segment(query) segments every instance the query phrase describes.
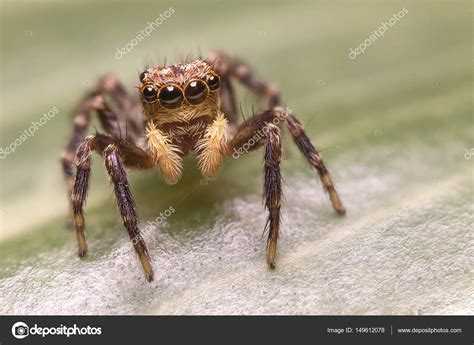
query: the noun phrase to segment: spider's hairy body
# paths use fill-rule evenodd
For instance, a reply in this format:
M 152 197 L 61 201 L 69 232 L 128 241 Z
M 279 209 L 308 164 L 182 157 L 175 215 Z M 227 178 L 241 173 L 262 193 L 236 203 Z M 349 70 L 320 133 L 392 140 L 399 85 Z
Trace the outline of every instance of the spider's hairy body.
M 214 177 L 220 169 L 222 158 L 222 152 L 225 148 L 226 141 L 227 122 L 220 108 L 220 97 L 218 92 L 210 92 L 206 98 L 199 104 L 190 104 L 186 101 L 177 107 L 170 109 L 162 106 L 157 102 L 143 102 L 144 115 L 147 120 L 147 141 L 149 150 L 153 153 L 166 182 L 170 184 L 176 183 L 181 175 L 182 165 L 180 157 L 194 152 L 198 157 L 199 166 L 204 176 L 209 177 Z M 141 87 L 152 84 L 158 89 L 170 84 L 175 85 L 183 90 L 191 80 L 205 80 L 211 75 L 218 76 L 208 63 L 199 59 L 186 63 L 148 69 L 144 76 Z
M 159 102 L 143 103 L 145 118 L 154 122 L 158 128 L 163 129 L 168 128 L 172 130 L 174 126 L 178 126 L 188 124 L 199 119 L 215 118 L 220 110 L 220 99 L 218 93 L 211 93 L 204 101 L 196 106 L 184 103 L 179 107 L 175 109 L 169 109 L 161 106 Z M 188 63 L 178 64 L 162 67 L 149 68 L 146 72 L 141 85 L 152 83 L 159 89 L 165 85 L 170 84 L 175 84 L 184 89 L 186 83 L 191 80 L 196 79 L 205 80 L 206 77 L 212 74 L 216 74 L 208 63 L 200 60 L 195 60 Z
M 147 248 L 139 230 L 136 210 L 125 169 L 158 169 L 167 184 L 173 184 L 179 181 L 183 168 L 182 157 L 189 154 L 195 154 L 202 175 L 209 178 L 215 177 L 221 168 L 224 156 L 233 155 L 245 148 L 245 153 L 264 148 L 264 203 L 269 212 L 265 228 L 268 232 L 267 261 L 270 268 L 275 267 L 282 201 L 281 172 L 281 124 L 285 124 L 299 149 L 317 172 L 336 212 L 344 215 L 344 209 L 320 154 L 306 135 L 302 125 L 294 115 L 281 107 L 277 88 L 256 78 L 246 63 L 215 51 L 207 59 L 149 68 L 140 74 L 139 98 L 130 97 L 116 76 L 107 76 L 101 79 L 94 90 L 88 93 L 80 105 L 74 121 L 74 133 L 62 157 L 63 166 L 71 203 L 72 219 L 76 230 L 81 258 L 87 253 L 83 207 L 88 189 L 91 164 L 91 153 L 95 151 L 102 154 L 109 178 L 114 187 L 116 199 L 123 223 L 129 234 L 148 281 L 153 280 L 153 270 Z M 260 96 L 269 100 L 269 108 L 239 125 L 231 78 L 235 78 Z M 89 124 L 93 110 L 98 115 L 106 134 L 98 134 L 82 138 Z M 126 138 L 122 138 L 120 129 L 123 121 L 118 114 L 125 114 L 125 125 L 130 124 Z M 119 112 L 115 112 L 105 99 L 106 94 L 117 105 Z M 73 177 L 74 154 L 77 171 L 75 181 Z

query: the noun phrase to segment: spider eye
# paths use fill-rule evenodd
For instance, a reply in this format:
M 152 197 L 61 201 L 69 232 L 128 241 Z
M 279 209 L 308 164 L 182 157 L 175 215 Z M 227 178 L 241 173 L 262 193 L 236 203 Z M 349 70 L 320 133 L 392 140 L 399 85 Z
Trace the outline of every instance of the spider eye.
M 208 88 L 204 82 L 200 80 L 191 80 L 186 87 L 185 92 L 185 96 L 188 102 L 193 105 L 196 105 L 200 103 L 205 100 L 208 94 Z
M 142 82 L 143 82 L 145 78 L 148 73 L 148 71 L 145 71 L 141 73 L 139 77 L 141 83 Z
M 212 75 L 207 78 L 207 85 L 208 85 L 210 90 L 213 91 L 214 91 L 219 88 L 220 81 L 218 76 L 214 75 Z
M 180 106 L 183 100 L 183 94 L 180 88 L 174 85 L 167 85 L 160 90 L 159 96 L 160 102 L 165 108 L 170 108 L 168 109 L 175 108 L 179 106 Z
M 151 102 L 155 101 L 157 97 L 157 94 L 155 88 L 151 85 L 147 85 L 142 91 L 143 96 L 146 101 Z

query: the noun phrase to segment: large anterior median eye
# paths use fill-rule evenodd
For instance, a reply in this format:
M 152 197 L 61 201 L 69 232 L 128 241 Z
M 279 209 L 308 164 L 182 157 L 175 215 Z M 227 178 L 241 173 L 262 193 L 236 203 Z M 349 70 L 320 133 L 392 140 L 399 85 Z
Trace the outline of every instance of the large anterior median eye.
M 142 89 L 142 93 L 145 100 L 149 102 L 152 102 L 156 100 L 157 96 L 157 94 L 155 88 L 151 85 L 147 85 Z
M 185 96 L 188 102 L 193 105 L 197 105 L 205 100 L 207 96 L 209 91 L 207 86 L 203 81 L 199 80 L 191 80 L 187 85 L 185 89 Z
M 181 90 L 178 86 L 170 84 L 169 84 L 160 89 L 159 96 L 160 103 L 165 107 L 170 109 L 173 108 L 180 106 L 183 100 L 183 94 Z

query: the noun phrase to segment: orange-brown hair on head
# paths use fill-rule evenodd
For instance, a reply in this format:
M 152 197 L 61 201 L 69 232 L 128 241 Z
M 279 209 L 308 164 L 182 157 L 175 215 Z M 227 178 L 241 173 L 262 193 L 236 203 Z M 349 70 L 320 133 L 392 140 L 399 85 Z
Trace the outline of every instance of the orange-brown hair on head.
M 195 114 L 202 113 L 205 109 L 214 113 L 219 109 L 220 103 L 218 92 L 213 92 L 218 89 L 219 83 L 219 75 L 206 61 L 198 60 L 177 64 L 149 68 L 140 75 L 140 95 L 144 108 L 145 118 L 152 119 L 162 118 L 166 122 L 184 120 L 184 121 L 195 118 Z M 158 120 L 157 126 L 162 121 Z

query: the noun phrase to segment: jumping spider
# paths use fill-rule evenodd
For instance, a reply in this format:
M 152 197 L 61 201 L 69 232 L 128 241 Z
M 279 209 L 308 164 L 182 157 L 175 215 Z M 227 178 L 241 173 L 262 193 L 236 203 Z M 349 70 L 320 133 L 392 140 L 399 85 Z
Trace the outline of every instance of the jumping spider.
M 219 52 L 212 52 L 207 59 L 149 68 L 140 74 L 139 97 L 131 97 L 117 78 L 109 75 L 100 79 L 94 89 L 87 93 L 80 103 L 75 117 L 73 134 L 62 156 L 62 164 L 71 201 L 71 216 L 76 230 L 80 257 L 86 255 L 87 247 L 84 232 L 83 208 L 89 184 L 92 151 L 102 154 L 109 178 L 114 187 L 116 200 L 124 225 L 128 232 L 142 265 L 148 282 L 153 280 L 153 271 L 146 246 L 140 233 L 135 205 L 124 168 L 143 170 L 157 167 L 167 184 L 175 184 L 182 174 L 182 157 L 193 152 L 198 158 L 198 166 L 204 177 L 213 178 L 219 172 L 224 156 L 230 155 L 252 139 L 257 131 L 264 129 L 265 135 L 246 151 L 264 147 L 264 201 L 269 213 L 265 227 L 268 231 L 267 262 L 270 268 L 274 268 L 279 230 L 282 191 L 280 170 L 281 150 L 281 136 L 278 124 L 285 123 L 299 149 L 316 170 L 336 212 L 344 215 L 344 209 L 320 154 L 307 137 L 301 124 L 294 115 L 281 107 L 277 89 L 256 78 L 245 63 Z M 269 100 L 269 109 L 238 124 L 238 116 L 231 78 L 235 78 L 259 96 Z M 97 114 L 100 122 L 107 134 L 95 134 L 82 139 L 90 123 L 93 111 Z M 73 176 L 73 162 L 77 169 L 75 182 Z M 120 130 L 127 127 L 124 139 Z

